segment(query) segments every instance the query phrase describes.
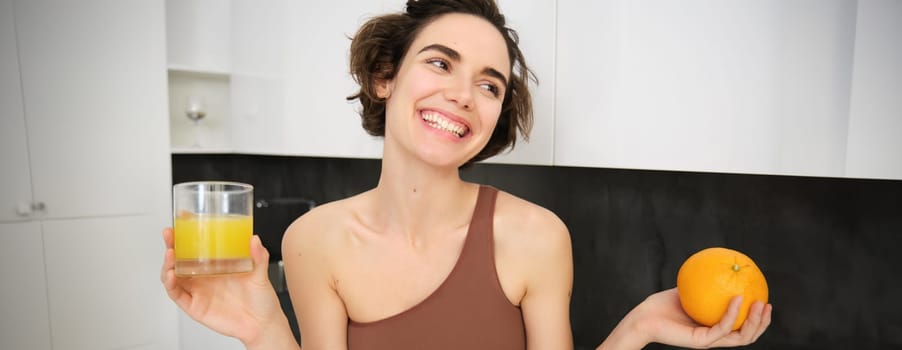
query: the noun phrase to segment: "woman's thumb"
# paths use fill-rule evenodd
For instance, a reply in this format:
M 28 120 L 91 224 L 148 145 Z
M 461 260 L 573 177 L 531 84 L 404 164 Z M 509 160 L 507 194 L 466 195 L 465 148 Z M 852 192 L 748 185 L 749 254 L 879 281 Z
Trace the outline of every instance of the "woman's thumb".
M 268 280 L 268 268 L 270 255 L 267 249 L 263 245 L 259 235 L 253 235 L 251 242 L 251 253 L 254 265 L 253 273 L 256 274 L 261 275 Z

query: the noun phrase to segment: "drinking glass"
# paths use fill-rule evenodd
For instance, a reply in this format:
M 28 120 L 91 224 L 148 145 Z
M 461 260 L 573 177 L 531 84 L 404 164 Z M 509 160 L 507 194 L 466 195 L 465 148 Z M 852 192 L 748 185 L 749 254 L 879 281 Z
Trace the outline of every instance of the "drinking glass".
M 197 181 L 177 184 L 173 186 L 173 204 L 175 271 L 176 276 L 202 276 L 246 272 L 253 269 L 253 263 L 250 253 L 250 243 L 253 232 L 253 186 L 245 183 L 217 181 Z

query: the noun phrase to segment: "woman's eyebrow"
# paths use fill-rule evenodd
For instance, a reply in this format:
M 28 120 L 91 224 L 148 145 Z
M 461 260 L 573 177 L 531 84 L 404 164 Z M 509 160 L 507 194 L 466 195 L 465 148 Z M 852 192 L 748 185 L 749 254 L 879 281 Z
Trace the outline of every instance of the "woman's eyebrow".
M 431 50 L 439 51 L 453 61 L 459 62 L 461 57 L 459 52 L 451 48 L 444 45 L 438 44 L 429 44 L 417 52 L 420 53 Z M 507 86 L 507 79 L 502 73 L 495 69 L 490 67 L 487 67 L 483 69 L 482 73 L 500 80 L 504 86 Z
M 503 86 L 507 86 L 507 80 L 504 75 L 497 70 L 493 68 L 489 67 L 487 67 L 483 69 L 482 73 L 500 80 Z
M 427 46 L 426 46 L 417 53 L 420 53 L 431 50 L 435 50 L 440 52 L 444 54 L 454 61 L 460 61 L 460 54 L 455 50 L 451 48 L 444 45 L 438 44 L 432 44 Z

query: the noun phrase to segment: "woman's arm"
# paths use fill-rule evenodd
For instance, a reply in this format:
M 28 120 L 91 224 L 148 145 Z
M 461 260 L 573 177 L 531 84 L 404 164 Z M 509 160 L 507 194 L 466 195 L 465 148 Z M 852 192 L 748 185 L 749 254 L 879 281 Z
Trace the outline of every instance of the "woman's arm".
M 573 349 L 573 342 L 569 316 L 569 308 L 572 291 L 573 274 L 572 257 L 569 234 L 563 224 L 557 225 L 547 226 L 542 238 L 543 244 L 527 252 L 531 253 L 526 291 L 521 301 L 521 305 L 527 337 L 527 349 Z
M 264 325 L 262 330 L 257 338 L 251 341 L 243 342 L 247 350 L 268 350 L 272 349 L 289 350 L 301 350 L 300 345 L 296 342 L 288 321 L 283 312 L 278 319 Z
M 626 315 L 597 349 L 601 350 L 616 349 L 640 349 L 649 343 L 658 343 L 698 349 L 741 346 L 753 343 L 761 336 L 770 324 L 772 307 L 761 302 L 753 302 L 748 317 L 737 332 L 731 330 L 739 311 L 742 301 L 741 297 L 734 297 L 720 322 L 712 327 L 699 326 L 684 313 L 675 287 L 664 291 L 653 294 Z
M 573 267 L 570 236 L 564 223 L 550 211 L 505 193 L 500 192 L 496 206 L 495 227 L 495 242 L 496 264 L 500 278 L 505 280 L 506 293 L 515 293 L 520 296 L 519 301 L 525 325 L 527 349 L 574 349 L 569 315 L 573 278 Z
M 733 299 L 720 322 L 712 327 L 699 326 L 687 316 L 680 306 L 677 290 L 673 288 L 652 295 L 627 314 L 615 328 L 608 337 L 597 349 L 640 349 L 652 342 L 684 347 L 695 348 L 730 347 L 747 345 L 756 341 L 764 332 L 771 322 L 771 305 L 758 302 L 753 303 L 747 319 L 738 331 L 730 331 L 738 315 L 742 299 L 738 297 Z
M 496 209 L 496 250 L 499 272 L 514 273 L 525 281 L 526 287 L 521 302 L 529 349 L 573 349 L 569 318 L 569 307 L 573 277 L 573 272 L 570 236 L 565 225 L 553 213 L 509 195 L 500 196 Z M 627 314 L 597 349 L 641 349 L 651 342 L 694 348 L 726 347 L 747 345 L 757 340 L 769 326 L 771 319 L 771 306 L 759 302 L 753 303 L 748 317 L 739 331 L 730 331 L 737 316 L 740 300 L 734 299 L 720 323 L 712 327 L 699 326 L 687 316 L 680 305 L 676 288 L 654 293 Z
M 328 230 L 326 225 L 321 224 L 320 213 L 310 212 L 293 223 L 287 230 L 282 242 L 283 261 L 285 265 L 286 281 L 300 329 L 303 346 L 306 350 L 347 350 L 347 338 L 348 316 L 342 300 L 337 292 L 330 266 L 331 246 L 323 238 Z

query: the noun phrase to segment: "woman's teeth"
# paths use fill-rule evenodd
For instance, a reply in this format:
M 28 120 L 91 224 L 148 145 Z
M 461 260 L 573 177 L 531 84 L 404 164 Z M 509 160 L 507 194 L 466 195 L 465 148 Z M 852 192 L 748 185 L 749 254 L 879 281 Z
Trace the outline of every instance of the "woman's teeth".
M 462 137 L 466 133 L 467 129 L 466 127 L 451 121 L 442 117 L 440 114 L 431 112 L 422 112 L 421 115 L 423 120 L 425 120 L 429 126 L 433 127 L 433 128 L 449 132 L 453 134 L 458 137 Z

